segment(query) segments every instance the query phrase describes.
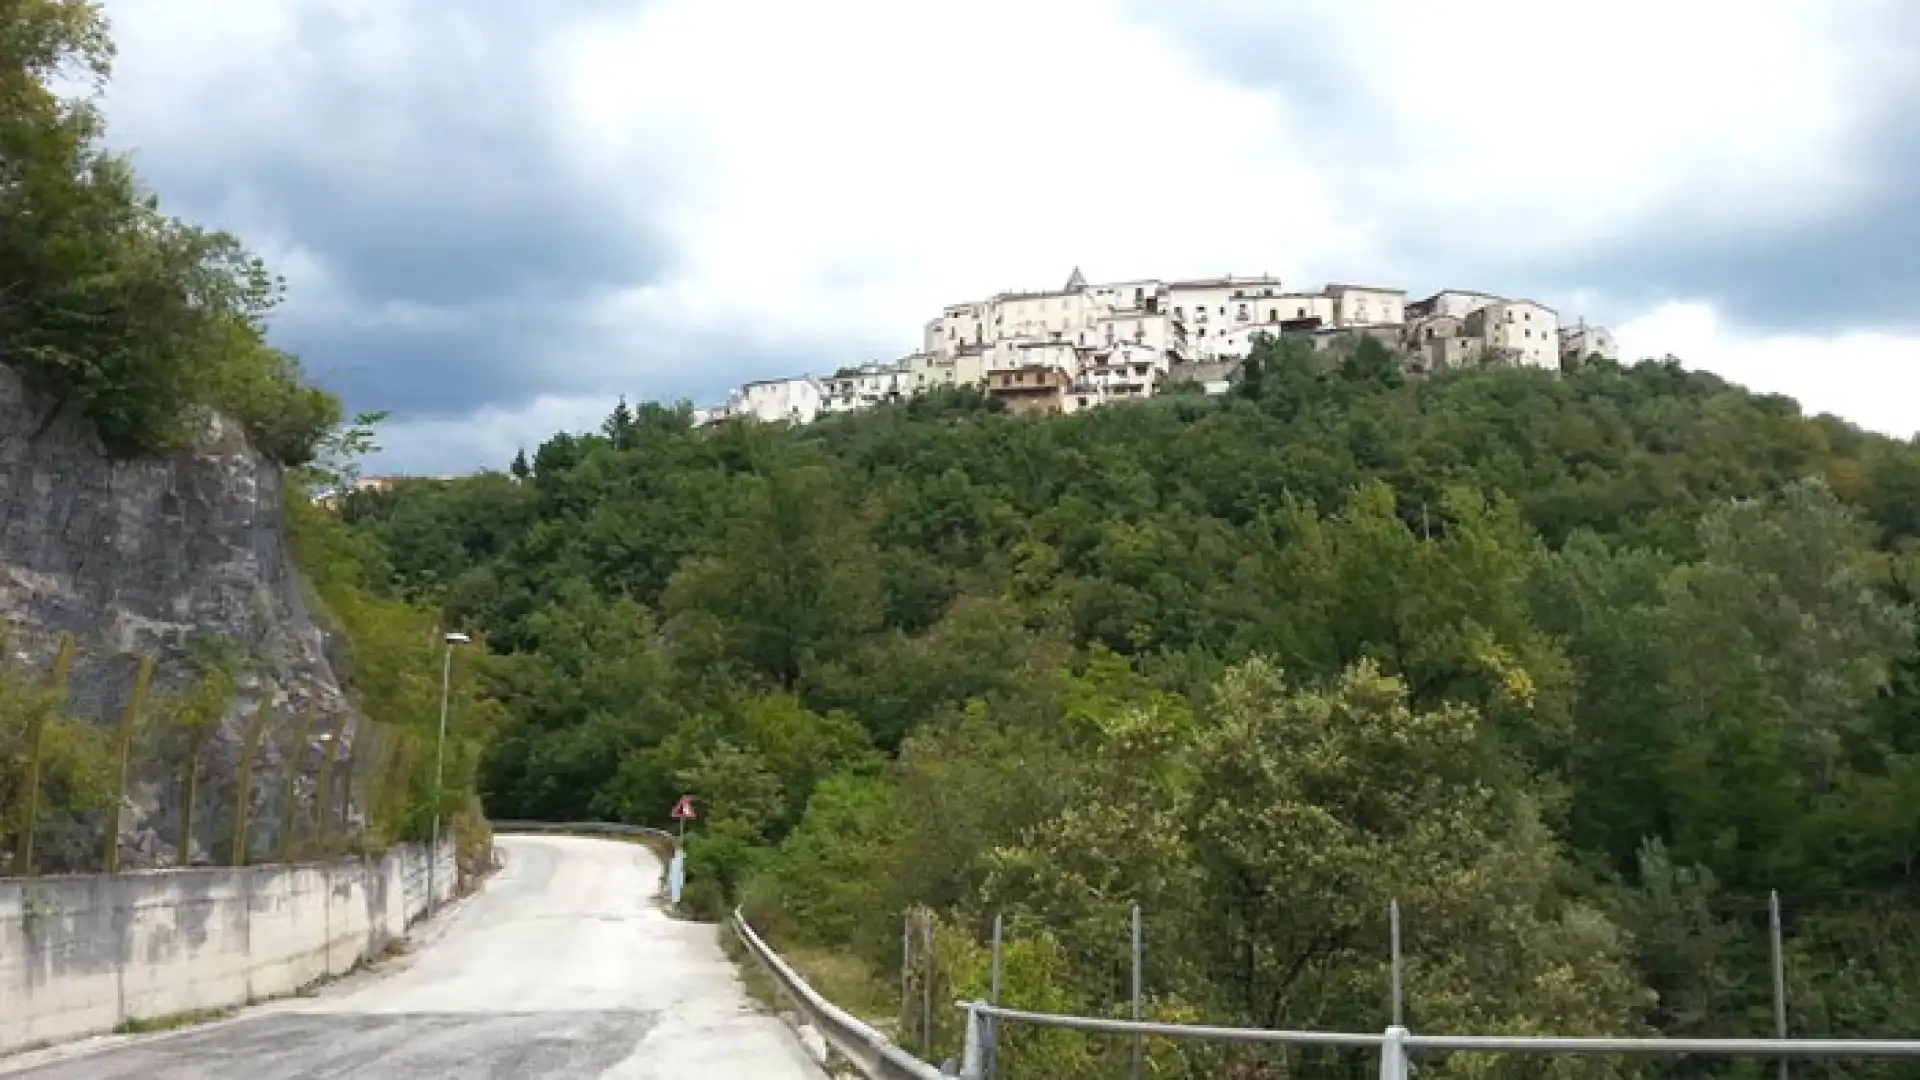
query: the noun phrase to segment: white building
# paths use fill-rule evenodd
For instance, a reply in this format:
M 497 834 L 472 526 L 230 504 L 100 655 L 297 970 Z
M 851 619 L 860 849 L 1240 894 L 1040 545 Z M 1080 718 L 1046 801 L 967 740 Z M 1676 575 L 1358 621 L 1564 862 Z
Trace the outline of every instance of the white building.
M 1265 275 L 1243 278 L 1230 276 L 1172 282 L 1167 287 L 1166 309 L 1170 319 L 1169 329 L 1170 347 L 1183 359 L 1208 361 L 1219 356 L 1223 338 L 1263 320 L 1262 302 L 1267 302 L 1269 310 L 1276 312 L 1283 292 L 1279 279 Z
M 1322 293 L 1283 292 L 1272 298 L 1262 298 L 1256 302 L 1259 323 L 1272 327 L 1303 320 L 1319 320 L 1322 325 L 1332 325 L 1335 320 L 1335 298 Z
M 1559 333 L 1560 343 L 1560 355 L 1563 361 L 1578 361 L 1596 354 L 1607 360 L 1619 360 L 1619 354 L 1617 345 L 1612 335 L 1603 327 L 1589 326 L 1583 320 L 1574 326 L 1562 328 Z
M 1405 321 L 1405 290 L 1331 283 L 1323 289 L 1323 295 L 1333 300 L 1333 316 L 1332 325 L 1343 328 L 1402 325 Z
M 1472 290 L 1448 289 L 1411 303 L 1400 289 L 1333 283 L 1316 292 L 1285 291 L 1279 279 L 1268 275 L 1181 280 L 1139 279 L 1092 285 L 1076 267 L 1062 289 L 1036 292 L 1006 291 L 984 300 L 949 305 L 923 326 L 920 349 L 892 365 L 870 364 L 817 380 L 805 377 L 749 383 L 717 408 L 696 413 L 697 423 L 748 415 L 767 422 L 809 422 L 820 413 L 859 409 L 945 386 L 977 385 L 1001 396 L 1062 390 L 1061 411 L 1160 392 L 1169 379 L 1200 382 L 1209 392 L 1220 392 L 1228 371 L 1249 355 L 1259 334 L 1304 335 L 1319 349 L 1368 336 L 1405 350 L 1408 371 L 1427 373 L 1491 359 L 1543 367 L 1557 367 L 1562 356 L 1618 355 L 1611 335 L 1599 327 L 1561 328 L 1553 308 Z M 1017 373 L 1045 380 L 1023 387 Z
M 922 352 L 949 359 L 961 349 L 969 346 L 980 347 L 986 343 L 988 334 L 987 327 L 990 317 L 988 303 L 965 303 L 946 306 L 940 316 L 930 321 L 925 328 Z
M 813 422 L 822 410 L 824 397 L 820 383 L 810 376 L 799 376 L 789 378 L 748 382 L 732 394 L 725 409 L 727 418 L 745 416 L 767 423 L 780 422 L 806 424 Z
M 1044 368 L 1072 373 L 1080 367 L 1080 356 L 1072 338 L 1061 341 L 1024 338 L 998 340 L 986 350 L 984 369 L 986 373 Z
M 868 363 L 856 369 L 844 369 L 833 376 L 819 380 L 822 397 L 821 409 L 826 412 L 845 412 L 903 400 L 914 391 L 914 379 L 908 360 L 893 364 Z
M 1159 313 L 1166 285 L 1157 279 L 1141 279 L 1087 287 L 1087 291 L 1095 319 L 1103 314 L 1139 313 L 1152 314 Z
M 1466 319 L 1464 325 L 1466 335 L 1484 340 L 1487 351 L 1493 356 L 1528 366 L 1558 368 L 1561 359 L 1557 312 L 1535 301 L 1523 300 L 1495 301 L 1476 309 Z
M 1410 323 L 1418 318 L 1448 316 L 1464 319 L 1475 311 L 1492 303 L 1502 302 L 1505 298 L 1480 292 L 1467 290 L 1445 289 L 1422 300 L 1406 305 L 1406 320 Z
M 1170 361 L 1164 352 L 1141 346 L 1124 344 L 1090 355 L 1068 386 L 1066 411 L 1070 412 L 1118 401 L 1139 400 L 1154 394 L 1170 366 Z
M 1096 319 L 1092 324 L 1078 332 L 1073 343 L 1082 350 L 1105 350 L 1124 345 L 1142 347 L 1158 352 L 1165 352 L 1169 345 L 1168 316 L 1135 310 L 1115 312 Z

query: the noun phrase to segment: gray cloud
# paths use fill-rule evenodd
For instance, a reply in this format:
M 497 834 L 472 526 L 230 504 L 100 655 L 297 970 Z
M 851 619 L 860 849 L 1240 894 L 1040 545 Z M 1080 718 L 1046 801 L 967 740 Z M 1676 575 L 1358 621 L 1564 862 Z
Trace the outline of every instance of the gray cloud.
M 1590 287 L 1646 304 L 1675 295 L 1708 300 L 1737 323 L 1761 332 L 1794 331 L 1818 334 L 1864 329 L 1898 332 L 1920 329 L 1920 182 L 1920 115 L 1890 113 L 1876 128 L 1875 147 L 1868 159 L 1873 180 L 1867 195 L 1827 221 L 1783 233 L 1689 235 L 1685 230 L 1623 236 L 1608 245 L 1533 271 L 1557 290 Z
M 552 101 L 531 58 L 544 31 L 529 5 L 501 4 L 477 19 L 470 3 L 436 0 L 410 5 L 401 38 L 378 41 L 379 64 L 367 62 L 366 29 L 327 5 L 294 8 L 299 52 L 254 86 L 245 67 L 177 89 L 164 117 L 134 106 L 114 137 L 133 148 L 142 173 L 175 212 L 301 250 L 318 260 L 353 318 L 307 311 L 296 291 L 276 337 L 353 408 L 389 408 L 397 417 L 444 416 L 580 388 L 581 368 L 539 366 L 577 329 L 580 304 L 595 292 L 659 281 L 675 255 L 646 222 L 631 221 L 617 198 L 665 181 L 637 174 L 623 193 L 601 191 L 577 179 L 553 136 Z M 425 311 L 425 321 L 410 325 L 358 318 L 399 302 Z M 266 95 L 286 103 L 280 110 L 224 109 L 221 102 L 235 94 Z M 134 56 L 122 62 L 126 94 L 155 92 Z M 194 138 L 180 138 L 170 115 L 213 118 Z M 263 114 L 278 120 L 265 129 L 246 122 Z

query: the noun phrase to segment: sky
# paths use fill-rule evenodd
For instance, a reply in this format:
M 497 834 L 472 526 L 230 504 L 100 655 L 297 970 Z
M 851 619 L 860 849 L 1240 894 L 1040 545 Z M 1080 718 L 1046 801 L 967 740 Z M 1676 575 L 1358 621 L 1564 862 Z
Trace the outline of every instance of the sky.
M 941 306 L 1011 288 L 1056 288 L 1078 266 L 1090 280 L 1275 273 L 1291 288 L 1348 280 L 1426 293 L 1453 286 L 1533 299 L 1614 330 L 1628 359 L 1663 355 L 1903 438 L 1920 430 L 1920 109 L 1920 7 L 1909 0 L 1608 0 L 1607 4 L 1494 0 L 596 0 L 104 0 L 121 51 L 106 102 L 111 132 L 171 212 L 240 234 L 289 281 L 272 335 L 354 410 L 389 411 L 373 470 L 433 474 L 497 467 L 556 432 L 594 427 L 619 399 L 717 403 L 735 383 L 904 356 Z

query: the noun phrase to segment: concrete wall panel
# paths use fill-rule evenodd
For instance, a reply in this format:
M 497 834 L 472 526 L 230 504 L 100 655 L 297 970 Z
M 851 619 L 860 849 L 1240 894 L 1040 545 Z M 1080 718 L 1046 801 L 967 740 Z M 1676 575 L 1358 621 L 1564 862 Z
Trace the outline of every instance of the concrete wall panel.
M 427 854 L 423 846 L 404 845 L 379 858 L 323 864 L 130 872 L 125 874 L 0 880 L 0 1054 L 114 1030 L 129 1020 L 152 1019 L 285 996 L 329 976 L 343 975 L 384 948 L 427 912 Z M 452 844 L 441 845 L 432 890 L 443 903 L 456 887 Z

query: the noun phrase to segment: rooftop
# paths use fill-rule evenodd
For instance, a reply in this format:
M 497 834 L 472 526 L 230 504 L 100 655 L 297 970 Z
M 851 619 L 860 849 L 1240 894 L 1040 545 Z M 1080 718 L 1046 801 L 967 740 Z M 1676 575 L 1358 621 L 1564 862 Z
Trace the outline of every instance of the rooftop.
M 1323 292 L 1329 293 L 1337 291 L 1356 291 L 1382 293 L 1404 296 L 1407 290 L 1395 288 L 1344 283 L 1328 283 L 1324 288 Z
M 1214 278 L 1191 279 L 1167 282 L 1168 289 L 1217 288 L 1256 285 L 1277 287 L 1281 285 L 1280 279 L 1266 274 L 1249 277 L 1239 277 L 1232 275 Z

